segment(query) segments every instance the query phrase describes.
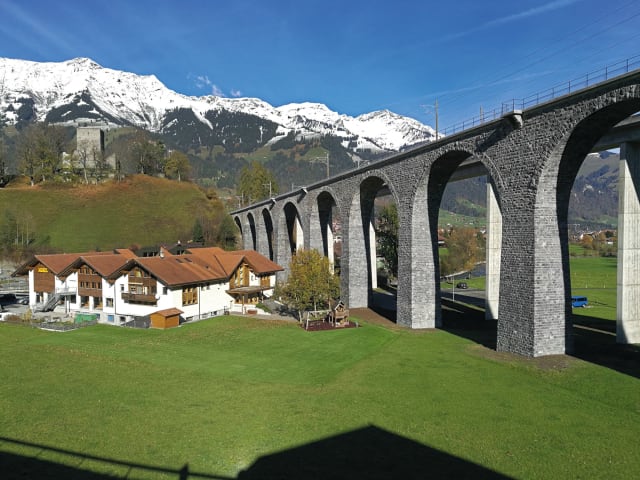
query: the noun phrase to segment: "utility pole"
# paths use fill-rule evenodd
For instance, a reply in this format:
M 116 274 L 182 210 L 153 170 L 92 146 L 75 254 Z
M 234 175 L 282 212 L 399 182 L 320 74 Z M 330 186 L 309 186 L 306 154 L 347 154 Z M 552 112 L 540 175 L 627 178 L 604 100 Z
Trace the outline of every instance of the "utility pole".
M 439 124 L 438 105 L 438 101 L 436 98 L 435 103 L 435 124 L 436 138 L 436 142 L 439 138 Z
M 330 168 L 329 157 L 329 153 L 327 152 L 324 157 L 315 157 L 311 159 L 310 160 L 311 163 L 322 162 L 326 163 L 326 177 L 329 178 L 330 176 Z
M 435 140 L 437 141 L 439 138 L 439 118 L 438 105 L 438 101 L 436 98 L 434 105 L 421 105 L 421 107 L 425 108 L 425 113 L 430 113 L 430 110 L 434 110 L 433 111 L 435 115 Z

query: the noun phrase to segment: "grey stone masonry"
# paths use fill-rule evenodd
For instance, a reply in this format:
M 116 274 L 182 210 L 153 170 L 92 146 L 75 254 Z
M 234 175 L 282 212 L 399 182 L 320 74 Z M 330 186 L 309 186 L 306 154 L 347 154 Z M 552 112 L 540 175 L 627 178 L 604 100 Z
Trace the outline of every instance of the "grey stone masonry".
M 481 162 L 492 184 L 490 231 L 489 316 L 498 318 L 497 349 L 527 356 L 541 356 L 571 352 L 572 340 L 567 215 L 571 188 L 584 157 L 614 125 L 640 110 L 640 71 L 635 71 L 521 111 L 509 112 L 504 117 L 308 186 L 232 212 L 241 230 L 245 247 L 265 249 L 264 245 L 272 245 L 274 261 L 287 268 L 293 252 L 298 248 L 315 248 L 329 256 L 331 219 L 333 215 L 341 222 L 342 252 L 340 266 L 342 297 L 349 307 L 369 306 L 375 281 L 375 242 L 371 229 L 375 195 L 382 189 L 388 190 L 398 208 L 399 219 L 398 258 L 397 323 L 410 328 L 433 328 L 441 325 L 440 280 L 438 249 L 438 213 L 445 186 L 464 161 Z M 625 278 L 638 278 L 639 248 L 625 236 L 623 247 L 619 298 L 638 298 L 638 288 Z M 630 194 L 631 202 L 621 228 L 633 231 L 638 242 L 637 188 Z M 624 341 L 636 341 L 637 324 L 620 321 L 624 332 L 618 336 Z M 271 243 L 260 237 L 266 235 L 264 211 L 272 221 Z M 639 176 L 630 169 L 629 182 L 637 187 Z M 627 148 L 637 167 L 637 149 Z M 277 280 L 286 279 L 286 270 Z

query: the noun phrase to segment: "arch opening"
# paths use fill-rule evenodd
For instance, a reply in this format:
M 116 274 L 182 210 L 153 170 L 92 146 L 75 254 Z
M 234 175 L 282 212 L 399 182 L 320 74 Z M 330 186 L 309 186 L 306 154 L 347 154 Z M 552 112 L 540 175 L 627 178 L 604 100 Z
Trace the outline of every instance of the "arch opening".
M 338 208 L 335 200 L 331 193 L 324 191 L 319 194 L 313 207 L 312 216 L 312 222 L 310 226 L 310 247 L 316 249 L 328 258 L 333 272 L 339 273 L 340 267 L 340 260 L 342 248 L 342 223 Z
M 496 319 L 498 318 L 502 229 L 502 219 L 500 195 L 482 158 L 477 157 L 466 151 L 450 151 L 437 159 L 431 168 L 428 184 L 429 194 L 428 207 L 434 274 L 434 281 L 436 285 L 436 325 L 444 323 L 444 327 L 458 327 L 463 323 L 473 327 L 469 332 L 475 340 L 494 348 L 496 341 Z
M 536 331 L 536 354 L 574 353 L 590 357 L 593 345 L 583 342 L 595 326 L 603 331 L 615 332 L 618 343 L 640 343 L 640 306 L 632 298 L 640 298 L 640 286 L 637 279 L 640 274 L 640 243 L 633 232 L 640 212 L 640 149 L 635 141 L 625 142 L 625 135 L 617 135 L 619 147 L 612 150 L 613 145 L 604 145 L 606 154 L 597 146 L 616 125 L 640 110 L 640 99 L 629 99 L 601 108 L 579 122 L 571 131 L 555 153 L 542 172 L 535 213 L 536 235 L 550 235 L 542 232 L 546 229 L 552 233 L 545 249 L 555 251 L 553 268 L 558 272 L 557 276 L 545 285 L 540 285 L 539 294 L 551 299 L 549 303 L 553 309 L 551 329 Z M 584 201 L 585 188 L 595 193 L 594 184 L 603 180 L 598 174 L 606 173 L 607 168 L 617 180 L 618 197 L 614 217 L 609 224 L 590 221 L 581 216 L 579 199 Z M 573 296 L 585 296 L 594 308 L 573 308 Z M 552 225 L 545 221 L 544 214 L 547 210 L 555 212 Z M 600 335 L 598 343 L 610 343 L 611 336 Z M 599 207 L 607 203 L 607 198 L 600 193 Z M 605 161 L 610 155 L 614 158 L 613 163 Z M 602 258 L 602 254 L 618 258 Z
M 250 239 L 251 242 L 249 246 L 252 249 L 258 251 L 257 244 L 257 235 L 258 235 L 255 218 L 252 213 L 247 213 L 247 219 L 249 227 Z
M 262 210 L 262 222 L 264 229 L 264 245 L 260 252 L 271 260 L 274 261 L 274 228 L 272 219 L 271 215 L 266 208 Z
M 350 264 L 340 266 L 349 270 L 349 305 L 353 307 L 368 307 L 392 321 L 397 321 L 397 303 L 398 245 L 397 238 L 399 221 L 397 200 L 389 181 L 381 176 L 376 175 L 365 178 L 361 183 L 357 193 L 352 202 L 348 228 L 347 257 Z M 387 233 L 390 228 L 395 230 L 391 235 Z

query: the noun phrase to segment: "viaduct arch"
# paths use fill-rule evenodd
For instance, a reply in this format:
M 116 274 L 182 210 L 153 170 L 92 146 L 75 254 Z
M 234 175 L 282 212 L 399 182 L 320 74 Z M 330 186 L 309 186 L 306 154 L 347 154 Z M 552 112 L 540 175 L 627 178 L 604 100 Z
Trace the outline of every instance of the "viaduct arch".
M 231 212 L 241 232 L 245 249 L 261 245 L 267 230 L 254 220 L 268 214 L 273 220 L 274 260 L 286 267 L 295 248 L 316 248 L 329 256 L 328 206 L 340 215 L 343 227 L 341 273 L 342 296 L 353 307 L 367 306 L 372 279 L 371 242 L 371 222 L 372 192 L 384 186 L 390 190 L 398 207 L 399 222 L 398 257 L 399 267 L 397 323 L 412 328 L 433 328 L 441 325 L 437 238 L 438 209 L 445 186 L 459 166 L 474 161 L 485 168 L 490 180 L 488 190 L 487 315 L 498 319 L 497 349 L 533 357 L 571 352 L 571 319 L 569 261 L 567 242 L 567 213 L 571 188 L 585 155 L 617 124 L 640 110 L 640 71 L 635 71 L 521 111 L 515 110 L 498 119 L 280 196 Z M 618 302 L 618 341 L 640 343 L 640 259 L 640 142 L 626 142 L 621 147 Z

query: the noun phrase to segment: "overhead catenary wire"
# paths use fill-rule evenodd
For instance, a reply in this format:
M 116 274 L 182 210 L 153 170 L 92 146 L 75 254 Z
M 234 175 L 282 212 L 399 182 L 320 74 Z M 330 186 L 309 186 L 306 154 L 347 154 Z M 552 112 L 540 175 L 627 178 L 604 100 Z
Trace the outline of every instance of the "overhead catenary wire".
M 516 75 L 526 72 L 530 68 L 589 41 L 640 16 L 640 11 L 632 12 L 614 23 L 597 30 L 591 29 L 596 25 L 600 25 L 613 16 L 620 18 L 620 13 L 632 5 L 637 5 L 637 1 L 633 0 L 615 9 L 611 10 L 605 15 L 576 29 L 567 35 L 559 35 L 530 53 L 522 57 L 522 59 L 532 59 L 532 61 L 505 73 L 494 76 L 487 76 L 472 85 L 463 88 L 463 90 L 455 94 L 437 94 L 439 105 L 443 112 L 452 111 L 451 107 L 462 104 L 469 105 L 468 97 L 473 96 L 478 101 L 478 91 L 506 83 Z M 580 56 L 580 62 L 592 58 L 603 52 L 621 44 L 627 43 L 640 35 L 640 33 L 611 44 L 607 44 L 602 49 L 585 51 L 585 54 Z M 588 29 L 592 34 L 579 38 L 571 43 L 563 45 L 549 52 L 549 44 L 556 44 L 563 40 L 570 39 Z M 535 80 L 531 79 L 522 81 L 519 86 L 523 94 L 528 93 L 526 87 Z M 537 56 L 544 52 L 542 58 Z

